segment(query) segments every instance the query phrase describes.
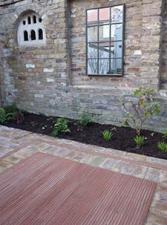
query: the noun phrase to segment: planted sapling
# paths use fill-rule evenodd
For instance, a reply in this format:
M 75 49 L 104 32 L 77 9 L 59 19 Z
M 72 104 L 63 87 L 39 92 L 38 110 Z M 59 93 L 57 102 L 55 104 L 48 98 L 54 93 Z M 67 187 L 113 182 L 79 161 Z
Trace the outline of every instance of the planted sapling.
M 54 127 L 52 133 L 53 136 L 57 136 L 61 134 L 64 134 L 70 132 L 69 125 L 68 127 L 69 121 L 67 119 L 63 118 L 58 118 L 55 124 L 54 123 Z
M 134 137 L 134 141 L 135 143 L 137 148 L 142 148 L 140 147 L 144 146 L 145 142 L 145 137 L 143 136 L 137 135 Z
M 102 134 L 103 139 L 107 142 L 111 140 L 113 135 L 113 133 L 112 132 L 108 130 L 104 130 Z

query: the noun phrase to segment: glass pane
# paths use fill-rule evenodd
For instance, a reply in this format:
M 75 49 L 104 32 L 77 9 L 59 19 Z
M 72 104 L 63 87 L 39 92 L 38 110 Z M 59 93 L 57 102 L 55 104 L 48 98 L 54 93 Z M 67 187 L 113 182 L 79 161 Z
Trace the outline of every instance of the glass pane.
M 111 58 L 122 58 L 122 42 L 112 42 L 111 47 Z
M 97 58 L 98 57 L 97 53 L 98 55 L 98 43 L 89 43 L 88 46 L 88 58 Z
M 31 40 L 36 40 L 36 34 L 34 30 L 31 30 Z
M 31 18 L 32 17 L 28 16 L 28 24 L 31 24 Z
M 24 41 L 28 41 L 28 32 L 26 31 L 24 31 Z
M 44 30 L 40 29 L 38 31 L 38 38 L 39 40 L 43 40 L 43 31 Z
M 98 69 L 97 63 L 97 59 L 88 59 L 88 66 L 87 64 L 88 68 L 88 73 L 89 75 L 93 75 L 98 74 L 97 67 Z
M 99 74 L 102 75 L 106 75 L 110 73 L 109 70 L 109 59 L 99 59 Z
M 36 16 L 34 14 L 33 19 L 33 23 L 36 23 Z
M 120 40 L 118 41 L 122 40 L 122 24 L 114 24 L 112 25 L 111 26 L 111 40 L 113 41 L 117 41 Z
M 110 19 L 110 8 L 101 8 L 103 9 L 99 9 L 99 19 L 102 24 L 104 21 L 104 23 L 109 21 Z
M 99 45 L 99 58 L 109 58 L 110 48 L 110 42 L 100 42 Z
M 113 23 L 116 23 L 123 22 L 123 5 L 119 6 L 116 6 L 111 8 L 111 18 Z
M 99 26 L 99 41 L 109 41 L 110 37 L 110 30 L 109 25 L 102 25 L 104 26 Z
M 98 38 L 97 37 L 98 31 L 97 33 L 98 27 L 96 26 L 94 27 L 88 27 L 87 35 L 88 39 L 88 42 L 97 42 Z
M 117 59 L 113 58 L 112 60 L 111 58 L 111 74 L 120 74 L 121 76 L 122 72 L 122 59 Z
M 88 10 L 87 13 L 87 20 L 88 24 L 97 23 L 98 19 L 98 10 L 96 9 L 92 9 L 94 10 Z

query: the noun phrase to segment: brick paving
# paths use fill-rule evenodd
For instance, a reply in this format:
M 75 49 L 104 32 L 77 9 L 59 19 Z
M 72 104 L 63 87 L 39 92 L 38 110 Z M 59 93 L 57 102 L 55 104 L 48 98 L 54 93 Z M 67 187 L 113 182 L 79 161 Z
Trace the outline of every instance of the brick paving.
M 104 168 L 113 171 L 118 172 L 140 178 L 156 182 L 157 186 L 154 196 L 145 225 L 166 225 L 167 217 L 167 160 L 159 159 L 136 154 L 123 152 L 116 150 L 110 149 L 89 145 L 84 144 L 73 141 L 61 139 L 58 139 L 29 132 L 3 126 L 0 126 L 0 173 L 11 167 L 19 162 L 35 153 L 40 152 L 46 153 L 75 161 L 85 164 L 91 165 L 91 166 Z

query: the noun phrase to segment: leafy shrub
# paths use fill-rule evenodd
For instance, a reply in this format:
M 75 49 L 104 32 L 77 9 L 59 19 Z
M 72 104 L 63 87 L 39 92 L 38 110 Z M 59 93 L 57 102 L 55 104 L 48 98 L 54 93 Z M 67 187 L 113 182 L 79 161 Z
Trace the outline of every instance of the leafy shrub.
M 155 94 L 154 90 L 147 88 L 140 88 L 136 90 L 135 90 L 133 94 L 134 100 L 130 101 L 129 99 L 129 101 L 125 98 L 123 101 L 123 106 L 125 113 L 126 111 L 126 116 L 125 125 L 129 126 L 136 129 L 136 133 L 139 137 L 141 135 L 141 131 L 143 128 L 145 122 L 152 117 L 159 114 L 160 112 L 160 107 L 158 103 L 154 101 Z
M 102 134 L 103 139 L 108 142 L 109 141 L 110 141 L 113 135 L 111 131 L 107 130 L 104 130 Z
M 4 108 L 0 107 L 0 124 L 4 124 L 7 120 L 7 116 L 6 112 Z
M 15 104 L 11 104 L 13 105 L 5 106 L 4 108 L 7 114 L 8 113 L 14 113 L 18 110 L 16 105 Z
M 145 141 L 145 137 L 143 136 L 136 135 L 134 138 L 134 142 L 135 142 L 137 148 L 140 148 L 144 145 Z
M 160 151 L 166 153 L 167 153 L 167 143 L 163 142 L 159 142 L 157 146 Z
M 67 119 L 63 118 L 58 118 L 55 124 L 54 125 L 53 131 L 52 134 L 53 136 L 57 136 L 61 134 L 70 132 L 70 130 L 68 126 L 69 121 Z
M 163 135 L 163 139 L 167 140 L 167 131 L 165 131 Z
M 15 104 L 12 104 L 14 105 L 10 105 L 5 107 L 4 108 L 7 114 L 8 120 L 15 120 L 18 125 L 20 123 L 23 122 L 24 118 L 24 116 L 23 112 L 19 109 L 17 108 Z
M 82 114 L 80 119 L 79 120 L 79 124 L 83 126 L 87 126 L 91 124 L 93 121 L 92 122 L 92 117 L 88 114 Z

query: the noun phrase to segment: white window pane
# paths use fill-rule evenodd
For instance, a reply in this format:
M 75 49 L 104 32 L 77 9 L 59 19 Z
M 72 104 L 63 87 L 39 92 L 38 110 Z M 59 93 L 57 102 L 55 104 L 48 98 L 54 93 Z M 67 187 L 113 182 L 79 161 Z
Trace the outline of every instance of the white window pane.
M 97 68 L 98 67 L 97 64 L 97 59 L 88 59 L 88 74 L 91 75 L 96 75 L 98 73 Z
M 105 23 L 109 21 L 110 19 L 110 8 L 101 8 L 103 9 L 99 9 L 99 17 L 100 23 Z
M 102 25 L 104 26 L 99 26 L 99 41 L 109 41 L 110 37 L 110 29 L 109 25 Z
M 111 58 L 121 58 L 122 56 L 122 42 L 113 42 L 111 48 Z
M 96 43 L 89 43 L 88 48 L 88 58 L 97 58 L 98 56 L 98 44 Z
M 112 25 L 111 26 L 111 40 L 114 41 L 118 41 L 122 40 L 122 36 L 123 32 L 122 31 L 123 27 L 122 24 L 114 24 Z
M 100 42 L 99 45 L 99 58 L 109 58 L 110 50 L 110 42 Z
M 88 42 L 97 42 L 98 38 L 97 34 L 98 36 L 98 27 L 96 26 L 92 27 L 89 27 L 88 30 L 88 35 L 87 33 L 88 37 Z
M 96 9 L 92 9 L 94 10 L 88 10 L 87 13 L 87 20 L 88 24 L 93 24 L 98 22 L 98 10 Z
M 123 5 L 119 6 L 116 6 L 111 8 L 111 18 L 113 23 L 116 23 L 123 22 Z
M 99 59 L 99 74 L 102 75 L 106 75 L 110 73 L 109 70 L 109 59 Z
M 114 74 L 122 74 L 122 59 L 117 59 L 113 58 L 112 60 L 111 58 L 111 73 Z

